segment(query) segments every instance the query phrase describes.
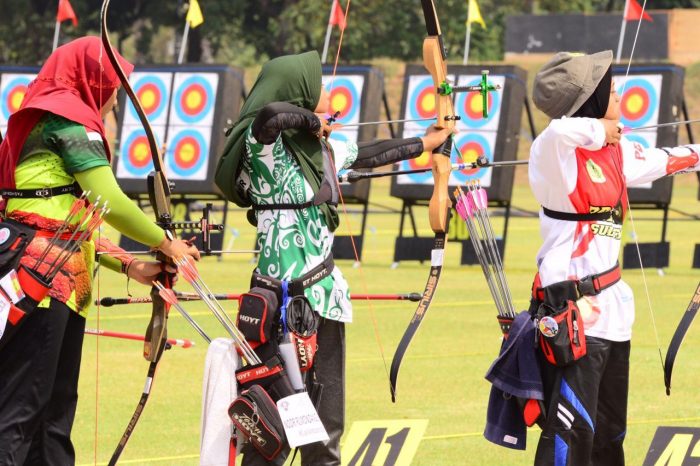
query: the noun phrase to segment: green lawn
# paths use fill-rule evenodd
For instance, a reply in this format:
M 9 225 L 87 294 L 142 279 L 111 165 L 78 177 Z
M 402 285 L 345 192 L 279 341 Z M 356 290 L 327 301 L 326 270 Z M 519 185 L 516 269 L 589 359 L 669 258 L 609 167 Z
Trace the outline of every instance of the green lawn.
M 539 430 L 532 430 L 527 452 L 516 452 L 491 445 L 481 437 L 490 385 L 482 377 L 499 349 L 500 334 L 486 284 L 478 267 L 459 267 L 460 245 L 448 243 L 446 264 L 436 297 L 405 359 L 399 379 L 397 404 L 390 402 L 387 371 L 394 349 L 415 309 L 415 303 L 355 303 L 355 322 L 347 328 L 347 429 L 358 420 L 395 419 L 429 419 L 429 424 L 414 460 L 414 465 L 531 465 Z M 170 336 L 190 338 L 198 343 L 194 349 L 174 349 L 164 354 L 149 404 L 123 456 L 122 464 L 157 464 L 190 465 L 198 462 L 202 373 L 206 345 L 174 310 L 169 325 Z M 690 331 L 680 352 L 675 371 L 673 397 L 666 397 L 656 338 L 640 272 L 631 269 L 623 274 L 635 291 L 638 305 L 633 343 L 628 433 L 626 447 L 630 465 L 641 464 L 657 425 L 700 425 L 700 413 L 687 407 L 694 398 L 700 361 L 696 347 L 700 341 L 697 329 Z M 79 464 L 105 463 L 109 458 L 140 396 L 147 368 L 139 343 L 103 338 L 86 337 L 80 386 L 80 400 L 73 434 Z M 694 242 L 700 242 L 697 223 L 674 212 L 670 224 L 671 264 L 663 275 L 647 268 L 646 275 L 662 350 L 666 347 L 700 277 L 700 271 L 691 269 Z M 422 292 L 429 268 L 427 264 L 405 263 L 392 270 L 393 243 L 398 231 L 398 214 L 374 213 L 369 218 L 362 268 L 353 268 L 350 260 L 339 263 L 355 292 Z M 534 271 L 534 258 L 539 244 L 538 221 L 530 217 L 513 217 L 505 257 L 507 275 L 518 307 L 525 308 Z M 207 257 L 199 267 L 205 280 L 215 292 L 244 292 L 252 266 L 249 255 L 226 255 L 222 261 Z M 93 309 L 87 325 L 118 331 L 142 333 L 151 311 L 148 305 Z M 677 177 L 672 207 L 698 215 L 696 176 Z M 635 211 L 639 241 L 657 241 L 660 235 L 660 216 L 650 211 Z M 105 270 L 97 284 L 99 296 L 124 296 L 127 290 L 124 278 Z M 525 181 L 525 168 L 519 168 L 513 199 L 514 205 L 530 211 L 537 208 Z M 233 213 L 228 223 L 240 232 L 233 246 L 248 249 L 253 242 L 253 231 L 240 212 Z M 223 336 L 222 330 L 201 304 L 184 304 L 211 335 Z M 388 180 L 373 181 L 372 203 L 399 208 L 398 200 L 388 197 Z M 417 209 L 422 234 L 429 235 L 426 209 Z M 133 282 L 129 288 L 134 296 L 144 296 L 148 290 Z M 353 229 L 359 229 L 359 215 L 351 214 Z M 632 232 L 628 224 L 624 241 L 631 241 Z M 228 301 L 225 307 L 235 313 L 236 304 Z M 494 217 L 497 232 L 502 218 Z M 347 233 L 344 221 L 339 233 Z M 184 282 L 178 287 L 190 291 Z

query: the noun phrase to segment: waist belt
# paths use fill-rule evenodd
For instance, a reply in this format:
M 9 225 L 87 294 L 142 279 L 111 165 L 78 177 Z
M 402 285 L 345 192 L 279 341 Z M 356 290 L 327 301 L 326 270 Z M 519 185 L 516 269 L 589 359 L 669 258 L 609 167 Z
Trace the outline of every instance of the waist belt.
M 555 211 L 542 206 L 543 212 L 546 216 L 555 219 L 567 221 L 604 221 L 610 219 L 613 211 L 592 213 L 575 213 Z
M 578 280 L 571 280 L 575 286 L 578 297 L 583 296 L 595 296 L 599 294 L 604 290 L 616 284 L 621 278 L 619 263 L 617 263 L 611 268 L 598 274 L 592 274 Z M 533 285 L 532 294 L 533 299 L 539 302 L 544 302 L 544 288 L 540 286 L 539 273 Z
M 74 184 L 50 188 L 28 189 L 0 190 L 0 195 L 5 198 L 48 198 L 60 195 L 69 194 L 78 195 L 80 192 L 80 186 L 76 183 L 72 183 Z
M 289 281 L 288 289 L 290 297 L 303 295 L 305 289 L 310 287 L 330 275 L 334 268 L 334 262 L 332 252 L 321 263 L 302 276 L 293 280 Z M 274 291 L 281 296 L 284 281 L 254 272 L 251 279 L 251 288 L 258 286 Z

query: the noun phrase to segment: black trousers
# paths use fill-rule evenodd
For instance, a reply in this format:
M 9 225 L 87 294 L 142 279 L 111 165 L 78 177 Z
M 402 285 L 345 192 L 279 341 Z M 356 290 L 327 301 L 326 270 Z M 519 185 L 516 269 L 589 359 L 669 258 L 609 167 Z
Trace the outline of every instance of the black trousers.
M 330 439 L 326 444 L 318 442 L 300 447 L 301 457 L 301 465 L 306 466 L 340 466 L 340 440 L 344 431 L 345 409 L 344 383 L 345 379 L 345 330 L 344 323 L 322 318 L 318 331 L 317 338 L 318 349 L 314 361 L 315 381 L 324 385 L 318 413 Z M 248 442 L 243 448 L 243 466 L 283 465 L 289 453 L 289 449 L 284 450 L 274 461 L 268 463 Z
M 27 317 L 13 337 L 0 351 L 0 465 L 74 465 L 75 455 L 70 436 L 78 398 L 77 389 L 85 324 L 85 319 L 60 302 L 52 300 L 49 308 L 39 308 Z
M 625 464 L 623 445 L 626 432 L 627 401 L 628 395 L 630 342 L 615 342 L 598 338 L 586 337 L 587 354 L 577 362 L 565 368 L 557 368 L 542 359 L 542 373 L 546 396 L 547 416 L 538 445 L 535 461 L 535 466 L 621 466 Z

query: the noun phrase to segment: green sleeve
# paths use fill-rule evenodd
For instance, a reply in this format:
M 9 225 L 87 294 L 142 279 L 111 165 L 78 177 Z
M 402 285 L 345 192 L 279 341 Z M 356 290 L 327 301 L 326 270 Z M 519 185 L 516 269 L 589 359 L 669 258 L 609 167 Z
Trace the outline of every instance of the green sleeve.
M 75 173 L 75 178 L 83 190 L 92 192 L 89 197 L 90 201 L 94 201 L 99 194 L 101 201 L 107 201 L 110 210 L 105 219 L 109 224 L 123 234 L 150 247 L 159 246 L 165 237 L 164 231 L 158 226 L 133 202 L 124 194 L 118 185 L 110 166 L 102 166 Z
M 99 261 L 100 265 L 105 267 L 117 273 L 121 273 L 122 269 L 122 262 L 118 259 L 107 254 L 99 254 Z

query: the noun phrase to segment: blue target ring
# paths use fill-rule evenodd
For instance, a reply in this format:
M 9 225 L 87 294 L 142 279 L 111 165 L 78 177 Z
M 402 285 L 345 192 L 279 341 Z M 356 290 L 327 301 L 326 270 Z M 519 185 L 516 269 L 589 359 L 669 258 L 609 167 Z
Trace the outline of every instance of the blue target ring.
M 431 109 L 420 106 L 426 104 L 426 99 L 431 99 L 430 94 L 433 93 L 433 104 L 435 104 L 435 92 L 432 77 L 426 77 L 417 83 L 408 99 L 407 105 L 409 117 L 409 119 L 416 119 L 435 118 L 437 110 L 435 106 Z M 434 121 L 417 121 L 411 123 L 420 126 L 418 127 L 426 128 L 431 125 Z
M 470 151 L 475 151 L 480 155 L 484 155 L 491 161 L 493 160 L 490 145 L 487 139 L 479 133 L 471 133 L 458 137 L 454 145 L 461 154 L 463 150 Z M 482 167 L 472 170 L 464 170 L 452 172 L 454 176 L 460 184 L 475 180 L 481 179 L 487 172 L 487 167 Z
M 152 75 L 146 75 L 138 80 L 133 86 L 134 92 L 139 99 L 142 106 L 149 119 L 154 120 L 160 117 L 167 105 L 167 95 L 165 83 L 159 77 Z M 129 110 L 132 117 L 138 121 L 139 117 L 133 105 L 129 100 Z M 144 99 L 143 92 L 148 92 L 153 93 L 154 100 Z
M 120 161 L 126 171 L 138 177 L 144 176 L 153 170 L 153 165 L 147 138 L 144 129 L 140 128 L 133 131 L 129 134 L 122 147 Z
M 488 118 L 482 118 L 481 112 L 475 113 L 471 107 L 471 102 L 475 99 L 482 99 L 481 94 L 474 92 L 464 92 L 458 94 L 455 103 L 456 113 L 462 117 L 460 122 L 471 128 L 480 128 L 492 121 L 500 108 L 501 101 L 500 92 L 488 92 L 487 106 L 489 103 Z M 475 78 L 467 83 L 466 86 L 473 86 L 478 85 L 482 82 L 480 78 Z
M 342 77 L 338 77 L 333 82 L 333 89 L 327 89 L 330 93 L 331 114 L 337 111 L 341 112 L 338 118 L 337 122 L 342 124 L 351 121 L 356 115 L 360 106 L 360 97 L 354 83 L 349 79 Z M 345 100 L 346 107 L 342 108 L 335 108 L 334 103 L 339 97 Z
M 32 80 L 26 77 L 17 77 L 9 82 L 2 94 L 0 106 L 5 120 L 9 119 L 10 115 L 15 112 L 19 108 L 12 108 L 10 105 L 14 93 L 21 87 L 25 88 L 30 84 Z
M 170 170 L 179 176 L 184 177 L 192 176 L 200 170 L 208 157 L 209 149 L 205 140 L 201 133 L 195 130 L 189 129 L 178 132 L 171 141 L 166 155 L 167 165 Z M 186 154 L 192 158 L 183 160 L 181 150 L 192 150 L 193 154 Z
M 624 93 L 621 97 L 620 105 L 621 115 L 620 121 L 626 126 L 633 127 L 643 126 L 649 122 L 658 107 L 659 103 L 658 95 L 651 83 L 646 80 L 638 78 L 628 79 L 624 85 Z M 642 111 L 640 112 L 630 108 L 630 99 L 635 98 L 642 99 L 641 106 Z
M 178 116 L 183 122 L 190 123 L 196 123 L 208 115 L 211 111 L 214 105 L 214 92 L 211 85 L 207 80 L 200 76 L 191 76 L 181 83 L 176 92 L 173 102 L 174 109 Z M 187 99 L 186 92 L 197 92 L 202 95 L 198 96 L 202 99 L 199 106 L 189 110 L 184 103 Z

